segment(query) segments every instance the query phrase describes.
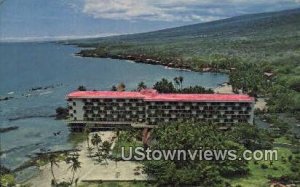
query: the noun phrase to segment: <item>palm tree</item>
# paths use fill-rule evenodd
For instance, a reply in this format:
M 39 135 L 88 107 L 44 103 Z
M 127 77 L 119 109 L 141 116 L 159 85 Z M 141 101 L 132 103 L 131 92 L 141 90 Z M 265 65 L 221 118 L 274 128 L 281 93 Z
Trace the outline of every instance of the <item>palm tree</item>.
M 87 90 L 85 86 L 82 85 L 78 87 L 77 90 L 80 91 L 86 91 Z
M 58 162 L 58 155 L 54 153 L 52 153 L 48 155 L 48 158 L 47 158 L 50 163 L 51 172 L 52 174 L 53 180 L 56 186 L 57 182 L 54 174 L 53 167 L 55 166 L 59 167 Z
M 143 81 L 139 83 L 137 89 L 139 91 L 147 88 L 147 87 Z
M 98 146 L 102 141 L 100 136 L 96 133 L 97 134 L 94 134 L 91 140 L 92 145 L 93 145 L 99 148 Z
M 71 164 L 68 169 L 70 169 L 72 173 L 72 176 L 71 183 L 72 185 L 74 180 L 75 174 L 80 167 L 81 169 L 81 162 L 77 159 L 80 158 L 76 155 L 71 155 L 71 156 L 67 158 L 66 162 L 69 164 Z
M 180 86 L 182 90 L 182 86 L 184 78 L 181 76 L 180 77 L 179 75 L 178 80 L 180 82 Z
M 107 141 L 104 141 L 102 145 L 102 148 L 104 152 L 109 153 L 111 145 L 112 144 Z
M 111 89 L 111 91 L 117 91 L 117 88 L 114 84 Z
M 123 82 L 119 84 L 118 83 L 117 90 L 117 91 L 121 91 L 119 92 L 125 91 L 126 86 L 125 85 Z
M 180 85 L 179 81 L 179 77 L 174 77 L 174 79 L 173 79 L 178 89 L 179 83 Z

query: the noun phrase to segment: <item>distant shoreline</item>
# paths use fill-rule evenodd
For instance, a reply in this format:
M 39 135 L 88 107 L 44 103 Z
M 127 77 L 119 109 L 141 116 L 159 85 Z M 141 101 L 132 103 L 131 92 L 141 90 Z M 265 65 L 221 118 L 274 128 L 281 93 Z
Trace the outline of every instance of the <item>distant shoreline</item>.
M 93 50 L 86 50 L 84 49 L 77 53 L 75 53 L 75 56 L 85 57 L 100 58 L 105 58 L 123 60 L 128 60 L 132 61 L 136 63 L 141 63 L 145 64 L 158 65 L 164 66 L 167 68 L 177 69 L 181 71 L 186 71 L 203 72 L 224 73 L 228 74 L 231 70 L 223 69 L 219 69 L 207 67 L 198 69 L 186 64 L 183 64 L 178 60 L 170 58 L 162 60 L 162 59 L 150 57 L 145 55 L 116 55 L 107 53 L 99 54 Z

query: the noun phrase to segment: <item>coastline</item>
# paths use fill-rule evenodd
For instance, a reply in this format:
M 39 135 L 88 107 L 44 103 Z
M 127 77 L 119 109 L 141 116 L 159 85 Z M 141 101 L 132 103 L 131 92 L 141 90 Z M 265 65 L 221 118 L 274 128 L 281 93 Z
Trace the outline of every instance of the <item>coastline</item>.
M 78 178 L 78 184 L 83 182 L 108 181 L 125 181 L 129 180 L 136 181 L 146 181 L 148 178 L 146 174 L 142 173 L 141 169 L 142 165 L 141 163 L 130 161 L 119 161 L 116 163 L 115 161 L 109 160 L 106 162 L 99 163 L 93 158 L 88 156 L 89 154 L 87 150 L 87 143 L 88 142 L 84 141 L 77 146 L 79 156 L 79 160 L 81 163 L 81 167 L 75 174 L 75 179 Z M 45 165 L 39 167 L 40 172 L 35 176 L 31 178 L 22 184 L 29 184 L 34 187 L 47 186 L 51 187 L 52 173 L 51 175 L 50 162 Z M 72 172 L 68 169 L 69 165 L 62 161 L 58 163 L 59 167 L 54 166 L 54 173 L 56 178 L 58 182 L 69 181 L 72 177 Z M 103 141 L 108 141 L 114 144 L 115 137 L 116 135 L 114 131 L 102 131 L 98 133 Z M 90 140 L 94 133 L 90 133 Z M 139 174 L 135 175 L 137 171 Z M 141 168 L 138 171 L 137 168 Z M 92 146 L 90 141 L 91 148 Z
M 76 56 L 82 57 L 101 58 L 105 58 L 123 60 L 131 61 L 137 63 L 149 64 L 154 65 L 159 65 L 163 66 L 167 69 L 176 69 L 182 71 L 206 72 L 224 73 L 228 73 L 231 71 L 227 69 L 220 69 L 209 67 L 201 67 L 197 68 L 193 67 L 188 64 L 184 64 L 182 60 L 180 59 L 168 58 L 164 59 L 152 57 L 145 55 L 142 54 L 138 55 L 118 55 L 110 54 L 105 52 L 100 54 L 96 52 L 95 51 L 94 53 L 95 49 L 92 50 L 88 49 L 84 49 L 74 54 Z M 78 44 L 77 47 L 79 47 Z

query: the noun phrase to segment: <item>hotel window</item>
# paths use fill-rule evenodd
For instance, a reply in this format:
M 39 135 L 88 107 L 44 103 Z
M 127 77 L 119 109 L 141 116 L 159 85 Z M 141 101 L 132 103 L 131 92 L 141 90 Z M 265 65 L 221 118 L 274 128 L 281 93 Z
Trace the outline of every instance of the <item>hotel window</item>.
M 78 112 L 75 110 L 72 112 L 75 114 Z
M 76 106 L 76 102 L 73 102 L 73 106 Z

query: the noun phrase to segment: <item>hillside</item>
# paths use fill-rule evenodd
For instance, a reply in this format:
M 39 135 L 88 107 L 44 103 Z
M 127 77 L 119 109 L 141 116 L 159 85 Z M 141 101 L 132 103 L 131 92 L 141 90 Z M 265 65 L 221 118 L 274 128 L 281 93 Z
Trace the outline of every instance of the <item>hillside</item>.
M 237 69 L 236 71 L 230 72 L 230 83 L 232 84 L 234 91 L 242 90 L 244 92 L 255 95 L 259 94 L 270 98 L 268 102 L 269 110 L 275 112 L 286 112 L 299 113 L 300 109 L 300 16 L 300 8 L 284 11 L 240 16 L 211 22 L 185 26 L 146 33 L 91 39 L 72 41 L 67 43 L 76 44 L 82 47 L 94 47 L 97 49 L 89 49 L 83 50 L 77 54 L 86 57 L 116 58 L 133 60 L 140 63 L 159 64 L 172 67 L 190 69 L 196 71 L 202 71 L 206 70 L 215 71 Z M 274 76 L 266 78 L 264 74 L 266 72 Z
M 185 26 L 146 33 L 118 36 L 103 38 L 74 41 L 78 44 L 89 47 L 107 47 L 107 50 L 115 54 L 125 53 L 136 54 L 144 53 L 154 55 L 161 55 L 176 54 L 185 58 L 189 58 L 193 56 L 200 56 L 205 58 L 214 53 L 230 55 L 235 55 L 252 58 L 256 57 L 260 58 L 266 56 L 275 54 L 279 57 L 288 50 L 293 49 L 299 49 L 300 21 L 300 9 L 292 9 L 279 12 L 265 13 L 240 16 L 211 22 Z

